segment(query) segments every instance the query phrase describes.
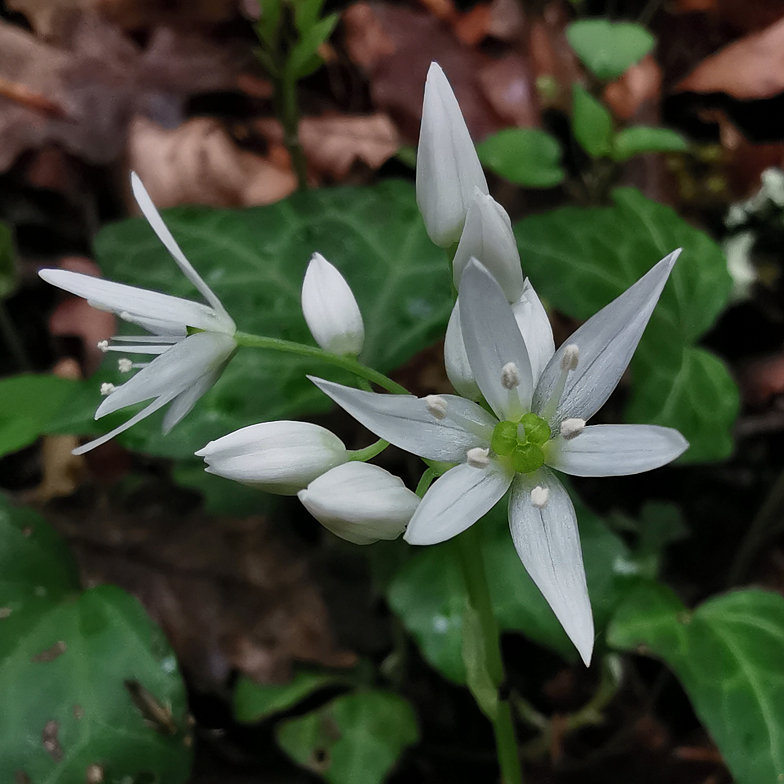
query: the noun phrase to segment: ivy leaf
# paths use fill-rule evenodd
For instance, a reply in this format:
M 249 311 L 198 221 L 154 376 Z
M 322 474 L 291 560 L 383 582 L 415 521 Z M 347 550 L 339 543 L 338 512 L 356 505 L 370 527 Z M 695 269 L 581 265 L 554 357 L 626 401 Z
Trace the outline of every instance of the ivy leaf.
M 623 161 L 640 154 L 652 152 L 682 152 L 688 150 L 688 145 L 685 139 L 678 133 L 670 129 L 657 127 L 635 126 L 620 131 L 613 137 L 611 157 L 618 161 Z
M 784 647 L 784 598 L 777 594 L 759 590 L 746 590 L 715 597 L 689 612 L 668 588 L 648 583 L 638 588 L 620 608 L 609 630 L 609 642 L 615 647 L 661 658 L 670 666 L 685 688 L 700 719 L 711 734 L 738 784 L 776 783 L 784 772 L 784 673 L 781 666 Z
M 574 84 L 573 89 L 572 122 L 572 130 L 577 141 L 590 156 L 597 157 L 609 155 L 612 149 L 613 135 L 613 123 L 611 115 L 601 102 L 595 98 L 579 84 Z
M 514 183 L 533 188 L 549 188 L 560 184 L 566 175 L 561 165 L 561 148 L 556 138 L 543 130 L 531 128 L 511 128 L 502 130 L 488 137 L 477 145 L 477 152 L 482 163 L 486 168 Z
M 619 78 L 631 66 L 638 62 L 652 50 L 655 44 L 655 37 L 640 25 L 632 23 L 613 22 L 603 19 L 586 19 L 574 22 L 567 26 L 566 33 L 568 41 L 583 64 L 599 79 L 608 80 Z

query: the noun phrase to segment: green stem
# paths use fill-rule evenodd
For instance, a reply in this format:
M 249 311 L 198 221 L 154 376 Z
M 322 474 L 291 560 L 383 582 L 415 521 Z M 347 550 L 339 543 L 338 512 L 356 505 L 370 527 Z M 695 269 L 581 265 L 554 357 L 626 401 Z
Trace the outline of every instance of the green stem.
M 380 386 L 390 392 L 398 394 L 410 394 L 406 388 L 379 372 L 367 367 L 354 358 L 331 353 L 316 347 L 281 339 L 241 332 L 237 332 L 234 336 L 237 345 L 243 347 L 260 348 L 281 351 L 320 360 L 341 368 Z
M 456 538 L 457 549 L 467 591 L 469 606 L 478 616 L 482 639 L 481 653 L 485 658 L 484 667 L 497 692 L 504 680 L 504 671 L 499 645 L 499 634 L 493 610 L 477 526 L 473 526 Z M 522 774 L 510 705 L 506 700 L 498 699 L 494 710 L 489 715 L 493 725 L 503 784 L 522 784 Z
M 352 461 L 366 462 L 379 454 L 389 446 L 389 442 L 382 439 L 380 439 L 369 446 L 362 449 L 349 451 L 349 460 Z
M 287 63 L 283 68 L 282 76 L 276 81 L 275 86 L 279 116 L 284 132 L 284 144 L 290 155 L 293 170 L 297 178 L 298 187 L 301 191 L 307 189 L 307 162 L 299 136 L 299 110 L 297 98 L 297 79 L 292 77 Z
M 423 497 L 432 482 L 438 474 L 438 470 L 434 467 L 430 465 L 423 473 L 420 479 L 415 492 L 420 498 Z

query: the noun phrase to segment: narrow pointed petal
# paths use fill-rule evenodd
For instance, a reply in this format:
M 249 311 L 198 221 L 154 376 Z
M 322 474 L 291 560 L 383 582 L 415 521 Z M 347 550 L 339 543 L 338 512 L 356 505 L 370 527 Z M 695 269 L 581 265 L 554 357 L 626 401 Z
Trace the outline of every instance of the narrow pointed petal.
M 552 328 L 546 311 L 533 287 L 527 278 L 522 293 L 518 300 L 512 304 L 512 310 L 525 343 L 531 365 L 532 378 L 535 385 L 544 369 L 554 354 L 555 348 Z
M 222 373 L 222 368 L 207 373 L 197 380 L 174 399 L 164 415 L 161 432 L 165 435 L 192 410 L 197 402 L 214 384 Z
M 431 63 L 426 80 L 416 168 L 416 197 L 428 233 L 433 242 L 442 247 L 448 247 L 459 240 L 469 205 L 473 199 L 475 187 L 486 194 L 488 189 L 482 168 L 456 98 L 443 71 L 437 63 Z
M 452 385 L 459 395 L 470 400 L 477 401 L 481 399 L 482 394 L 473 376 L 466 352 L 460 323 L 459 298 L 455 304 L 448 323 L 445 337 L 444 350 L 444 360 L 447 377 Z
M 559 381 L 561 373 L 561 357 L 567 345 L 576 345 L 579 349 L 579 361 L 576 369 L 569 373 L 563 393 L 551 422 L 555 424 L 568 417 L 588 419 L 601 407 L 616 387 L 629 363 L 667 280 L 681 250 L 677 250 L 660 261 L 645 275 L 622 294 L 582 325 L 557 351 L 542 374 L 534 394 L 533 411 L 540 411 L 548 402 Z
M 553 459 L 547 463 L 569 475 L 597 477 L 630 475 L 656 469 L 674 460 L 686 451 L 689 445 L 685 438 L 675 429 L 649 425 L 596 425 L 587 427 L 577 436 L 568 440 L 559 437 L 553 444 Z
M 463 462 L 469 449 L 488 446 L 496 420 L 487 412 L 475 403 L 453 395 L 438 396 L 447 405 L 443 419 L 436 419 L 429 410 L 426 399 L 407 395 L 383 394 L 362 391 L 313 377 L 307 376 L 315 385 L 368 429 L 400 448 L 424 458 L 445 462 Z
M 205 330 L 212 330 L 222 327 L 213 310 L 203 304 L 83 274 L 60 269 L 44 269 L 39 272 L 41 278 L 51 284 L 71 293 L 86 299 L 92 304 L 119 314 L 128 313 L 131 317 L 137 316 L 167 323 L 178 329 L 187 326 Z
M 474 259 L 468 264 L 461 278 L 460 291 L 460 322 L 467 356 L 477 384 L 490 406 L 500 419 L 518 418 L 529 411 L 533 386 L 530 361 L 525 343 L 516 322 L 511 307 L 499 285 L 488 271 Z M 511 362 L 515 366 L 519 379 L 519 384 L 512 388 L 505 387 L 502 382 L 504 370 Z
M 585 577 L 577 520 L 571 500 L 563 486 L 548 469 L 543 468 L 535 473 L 518 475 L 513 483 L 509 506 L 509 524 L 515 548 L 528 573 L 547 601 L 586 665 L 590 663 L 594 642 L 594 626 Z M 541 509 L 532 503 L 531 491 L 538 486 L 549 491 L 549 498 Z
M 225 327 L 233 331 L 234 324 L 218 298 L 195 270 L 182 251 L 164 222 L 137 174 L 132 171 L 131 176 L 132 191 L 139 207 L 156 235 L 172 256 L 186 276 L 206 299 L 219 315 Z
M 451 469 L 436 481 L 426 493 L 409 524 L 404 537 L 410 544 L 417 545 L 435 544 L 450 539 L 466 530 L 491 509 L 504 495 L 512 482 L 514 472 L 496 460 L 491 460 L 486 468 L 476 468 L 464 463 Z

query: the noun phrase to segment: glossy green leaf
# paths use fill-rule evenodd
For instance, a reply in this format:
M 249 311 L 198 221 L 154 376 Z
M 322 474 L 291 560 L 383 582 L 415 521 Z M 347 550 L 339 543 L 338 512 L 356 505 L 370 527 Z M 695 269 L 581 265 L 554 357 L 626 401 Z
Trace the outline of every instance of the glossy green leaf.
M 641 126 L 636 126 L 620 130 L 613 138 L 611 155 L 615 160 L 623 161 L 640 154 L 652 152 L 682 152 L 688 150 L 688 143 L 680 134 L 670 129 L 657 127 Z
M 49 375 L 39 374 L 24 374 L 0 379 L 0 455 L 12 453 L 32 443 L 41 435 L 48 432 L 51 424 L 67 399 L 72 395 L 75 388 L 74 384 L 68 380 Z
M 14 244 L 12 231 L 10 226 L 0 220 L 0 299 L 7 297 L 14 289 L 16 285 L 16 265 Z
M 613 22 L 603 19 L 582 19 L 567 26 L 566 34 L 570 44 L 585 67 L 601 80 L 609 80 L 618 78 L 632 65 L 638 62 L 654 48 L 655 37 L 643 27 L 635 23 Z
M 609 641 L 614 647 L 660 657 L 671 667 L 685 688 L 699 717 L 712 736 L 738 784 L 775 784 L 784 777 L 784 600 L 779 594 L 757 590 L 739 591 L 712 598 L 692 612 L 687 610 L 668 588 L 647 585 L 638 589 L 619 610 L 609 630 Z
M 389 181 L 371 188 L 343 188 L 310 190 L 269 206 L 232 211 L 193 207 L 164 211 L 164 217 L 189 259 L 221 298 L 240 330 L 314 344 L 301 313 L 300 293 L 303 276 L 313 251 L 318 251 L 339 268 L 351 285 L 364 316 L 366 333 L 363 361 L 383 371 L 393 370 L 442 335 L 451 309 L 450 274 L 444 252 L 429 241 L 416 205 L 413 186 L 404 182 Z M 215 386 L 165 438 L 160 433 L 160 416 L 149 418 L 124 434 L 120 441 L 134 449 L 164 456 L 189 457 L 207 442 L 243 426 L 265 420 L 295 418 L 329 410 L 331 402 L 304 377 L 308 372 L 345 382 L 350 377 L 325 364 L 279 352 L 241 348 Z M 194 299 L 198 297 L 143 219 L 136 218 L 103 229 L 96 242 L 96 254 L 107 278 Z M 92 379 L 80 398 L 71 402 L 71 422 L 60 420 L 58 431 L 84 432 L 100 400 L 97 390 L 101 379 L 121 384 L 125 377 L 116 372 L 116 354 L 102 377 Z M 102 419 L 96 426 L 108 430 Z
M 386 593 L 390 605 L 416 639 L 425 658 L 445 676 L 457 682 L 465 683 L 466 675 L 461 653 L 466 594 L 453 543 L 447 542 L 422 549 L 402 565 Z M 514 548 L 508 528 L 506 503 L 502 502 L 479 522 L 486 570 L 496 619 L 502 630 L 520 632 L 531 639 L 554 650 L 568 660 L 574 660 L 577 654 L 549 606 L 524 569 Z M 588 510 L 575 497 L 588 584 L 597 631 L 600 635 L 617 605 L 637 578 L 638 568 L 623 542 L 608 530 L 602 521 Z
M 609 155 L 612 151 L 613 133 L 613 120 L 608 110 L 581 85 L 575 84 L 573 88 L 572 123 L 572 131 L 577 141 L 590 156 L 597 157 Z
M 280 745 L 297 763 L 319 774 L 330 784 L 380 784 L 405 748 L 417 742 L 419 735 L 416 718 L 408 702 L 396 694 L 379 691 L 354 692 L 339 697 L 317 711 L 281 723 L 276 734 Z
M 294 707 L 315 692 L 327 686 L 340 683 L 339 676 L 323 673 L 302 671 L 296 673 L 287 684 L 259 684 L 244 676 L 240 678 L 234 692 L 233 706 L 235 718 L 241 722 L 256 722 Z
M 477 152 L 482 163 L 486 168 L 514 183 L 533 188 L 547 188 L 556 186 L 564 180 L 565 173 L 561 165 L 561 150 L 559 142 L 550 134 L 539 129 L 529 128 L 512 128 L 502 130 L 488 137 L 477 146 Z
M 692 345 L 709 329 L 728 302 L 732 283 L 721 248 L 705 233 L 691 226 L 668 207 L 647 199 L 636 189 L 622 188 L 613 192 L 614 206 L 594 208 L 567 207 L 524 219 L 514 228 L 526 270 L 538 291 L 555 307 L 574 318 L 587 319 L 633 284 L 660 259 L 678 247 L 684 248 L 632 361 L 632 394 L 626 419 L 636 422 L 650 422 L 679 428 L 692 445 L 682 460 L 712 460 L 725 458 L 730 448 L 730 430 L 737 408 L 737 391 L 720 361 Z M 706 427 L 707 399 L 714 407 L 710 427 Z

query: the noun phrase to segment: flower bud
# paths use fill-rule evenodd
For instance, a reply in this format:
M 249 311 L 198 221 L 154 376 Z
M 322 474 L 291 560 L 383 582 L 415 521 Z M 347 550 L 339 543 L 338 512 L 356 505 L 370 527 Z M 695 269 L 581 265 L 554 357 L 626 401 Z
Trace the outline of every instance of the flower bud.
M 298 493 L 299 499 L 312 515 L 337 536 L 357 544 L 369 544 L 380 539 L 395 539 L 403 532 L 419 503 L 419 497 L 404 486 L 402 480 L 376 465 L 360 462 L 348 462 L 333 469 L 319 477 Z
M 320 347 L 327 351 L 342 355 L 357 355 L 361 352 L 364 340 L 364 325 L 358 305 L 348 284 L 339 271 L 320 254 L 315 252 L 305 274 L 302 289 L 302 307 L 304 316 L 312 335 Z
M 455 304 L 449 320 L 445 337 L 444 352 L 444 359 L 447 376 L 454 389 L 461 396 L 476 401 L 481 400 L 482 394 L 476 382 L 468 360 L 460 324 L 458 300 Z
M 272 421 L 245 427 L 209 443 L 195 454 L 204 458 L 208 472 L 276 494 L 294 495 L 322 474 L 347 461 L 347 449 L 338 437 L 324 428 L 311 423 L 295 421 Z
M 469 205 L 463 230 L 453 262 L 453 277 L 455 289 L 459 289 L 459 282 L 465 268 L 472 257 L 480 261 L 495 278 L 510 302 L 515 302 L 522 295 L 524 283 L 519 254 L 510 219 L 504 208 L 491 197 L 475 189 L 473 201 Z
M 416 171 L 416 190 L 417 200 L 428 234 L 433 242 L 442 247 L 449 247 L 460 239 L 468 208 L 473 199 L 476 187 L 484 194 L 488 193 L 487 182 L 456 98 L 443 71 L 437 63 L 431 63 L 425 86 Z

